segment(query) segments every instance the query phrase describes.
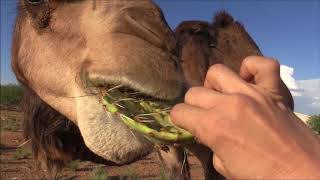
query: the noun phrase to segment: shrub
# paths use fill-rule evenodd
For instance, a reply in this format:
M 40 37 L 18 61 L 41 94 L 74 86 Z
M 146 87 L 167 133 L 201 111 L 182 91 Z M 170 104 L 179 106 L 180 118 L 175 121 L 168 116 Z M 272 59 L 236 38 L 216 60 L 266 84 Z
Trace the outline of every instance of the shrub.
M 307 122 L 307 125 L 311 128 L 317 133 L 320 134 L 320 113 L 319 115 L 315 115 L 311 116 Z
M 30 155 L 32 154 L 28 151 L 29 150 L 22 148 L 20 148 L 16 150 L 13 155 L 12 159 L 14 160 L 18 160 L 25 159 Z
M 72 161 L 67 164 L 67 168 L 68 168 L 73 171 L 76 171 L 79 167 L 81 163 L 81 161 L 79 160 L 74 160 L 76 161 Z
M 159 180 L 168 180 L 167 176 L 166 175 L 165 170 L 163 165 L 161 165 L 160 171 Z
M 92 172 L 90 174 L 88 179 L 91 180 L 108 180 L 110 179 L 107 173 L 104 168 L 100 167 L 96 169 Z
M 24 89 L 23 88 L 22 86 L 14 84 L 9 84 L 5 85 L 1 85 L 0 88 L 0 104 L 7 105 L 15 105 L 19 104 L 22 98 Z
M 138 180 L 140 179 L 138 175 L 133 168 L 128 168 L 122 173 L 124 174 L 120 175 L 119 179 L 122 180 Z

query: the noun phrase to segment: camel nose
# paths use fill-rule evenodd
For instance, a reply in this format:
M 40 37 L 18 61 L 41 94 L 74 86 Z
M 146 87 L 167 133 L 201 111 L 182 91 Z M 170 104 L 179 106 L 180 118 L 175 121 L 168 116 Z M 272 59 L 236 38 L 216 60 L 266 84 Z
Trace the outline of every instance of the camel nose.
M 121 10 L 114 17 L 113 22 L 121 22 L 121 24 L 117 23 L 112 24 L 112 31 L 135 36 L 146 41 L 155 46 L 167 52 L 175 54 L 176 52 L 176 39 L 174 33 L 170 28 L 167 23 L 160 9 L 151 1 L 143 1 L 137 0 L 133 6 L 131 3 L 121 3 Z

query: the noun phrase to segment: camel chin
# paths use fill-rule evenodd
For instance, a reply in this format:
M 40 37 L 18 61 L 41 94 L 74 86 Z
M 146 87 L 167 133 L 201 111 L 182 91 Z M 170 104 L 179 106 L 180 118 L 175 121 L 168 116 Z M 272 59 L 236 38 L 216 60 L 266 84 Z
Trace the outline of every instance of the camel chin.
M 126 164 L 138 159 L 150 153 L 153 149 L 153 145 L 148 141 L 140 134 L 136 133 L 132 131 L 116 116 L 110 113 L 105 111 L 99 99 L 99 97 L 95 96 L 84 96 L 76 99 L 77 121 L 80 131 L 86 145 L 90 150 L 96 154 L 117 164 Z

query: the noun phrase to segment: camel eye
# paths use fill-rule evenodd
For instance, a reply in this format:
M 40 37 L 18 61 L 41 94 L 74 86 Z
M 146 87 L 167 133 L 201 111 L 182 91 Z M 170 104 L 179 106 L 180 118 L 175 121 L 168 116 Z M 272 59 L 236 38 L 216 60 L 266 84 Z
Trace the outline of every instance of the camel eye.
M 28 3 L 32 5 L 38 5 L 44 2 L 44 0 L 27 0 Z

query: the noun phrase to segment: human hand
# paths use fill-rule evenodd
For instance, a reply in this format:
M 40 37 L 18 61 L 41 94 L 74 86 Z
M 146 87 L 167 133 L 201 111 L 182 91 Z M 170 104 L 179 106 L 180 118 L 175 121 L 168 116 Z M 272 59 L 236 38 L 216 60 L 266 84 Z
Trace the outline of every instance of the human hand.
M 207 74 L 204 87 L 195 87 L 190 89 L 185 96 L 185 102 L 175 106 L 171 112 L 172 121 L 177 125 L 193 133 L 198 140 L 210 148 L 215 152 L 213 159 L 213 163 L 215 167 L 220 173 L 229 178 L 240 179 L 279 179 L 290 178 L 315 179 L 320 178 L 320 174 L 317 170 L 320 166 L 320 139 L 295 116 L 288 106 L 281 83 L 280 74 L 280 66 L 276 61 L 261 57 L 248 57 L 243 62 L 240 69 L 240 77 L 235 73 L 223 65 L 215 65 L 210 68 Z M 253 84 L 245 82 L 250 80 Z

